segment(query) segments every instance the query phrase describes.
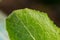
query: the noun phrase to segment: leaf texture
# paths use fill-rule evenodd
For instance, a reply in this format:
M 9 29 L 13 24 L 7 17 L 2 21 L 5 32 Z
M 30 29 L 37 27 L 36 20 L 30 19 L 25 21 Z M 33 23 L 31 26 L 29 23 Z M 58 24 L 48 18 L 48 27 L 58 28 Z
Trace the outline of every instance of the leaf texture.
M 53 22 L 54 21 L 51 21 L 47 14 L 42 12 L 30 9 L 26 8 L 24 9 L 22 9 L 14 11 L 7 17 L 6 22 L 6 28 L 8 32 L 9 36 L 11 40 L 60 40 L 60 38 L 58 37 L 60 37 L 58 28 L 57 27 Z

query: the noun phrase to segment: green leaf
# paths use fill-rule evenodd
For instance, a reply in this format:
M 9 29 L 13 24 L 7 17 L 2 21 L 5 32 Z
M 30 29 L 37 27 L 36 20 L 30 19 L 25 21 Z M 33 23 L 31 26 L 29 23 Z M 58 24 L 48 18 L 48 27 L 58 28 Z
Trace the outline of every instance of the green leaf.
M 60 37 L 58 28 L 53 22 L 53 20 L 52 22 L 46 13 L 45 13 L 34 10 L 25 8 L 26 9 L 22 9 L 18 10 L 12 12 L 11 15 L 8 16 L 6 20 L 6 28 L 8 32 L 9 36 L 11 40 L 60 40 L 60 38 L 58 37 Z

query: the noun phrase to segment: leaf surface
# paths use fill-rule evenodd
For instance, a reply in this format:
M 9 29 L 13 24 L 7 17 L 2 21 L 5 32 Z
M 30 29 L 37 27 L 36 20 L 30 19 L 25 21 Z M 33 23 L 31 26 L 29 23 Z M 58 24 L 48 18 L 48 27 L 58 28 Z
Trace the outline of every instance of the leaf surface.
M 23 9 L 17 10 L 12 12 L 11 15 L 8 16 L 6 20 L 6 27 L 11 40 L 60 40 L 60 38 L 58 37 L 60 37 L 58 28 L 57 27 L 53 22 L 54 21 L 51 21 L 47 14 L 42 12 L 37 11 L 35 10 L 29 9 L 25 8 L 27 9 Z

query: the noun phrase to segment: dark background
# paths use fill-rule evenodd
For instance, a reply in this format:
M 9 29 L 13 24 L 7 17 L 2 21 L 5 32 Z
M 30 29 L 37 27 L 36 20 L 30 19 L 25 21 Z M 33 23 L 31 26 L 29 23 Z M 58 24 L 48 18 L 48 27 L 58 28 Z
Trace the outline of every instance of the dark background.
M 56 25 L 60 27 L 60 1 L 58 0 L 2 0 L 0 3 L 0 10 L 4 11 L 6 14 L 7 15 L 8 15 L 14 10 L 20 9 L 27 8 L 38 10 L 43 11 L 41 12 L 46 12 L 49 16 L 54 22 Z

